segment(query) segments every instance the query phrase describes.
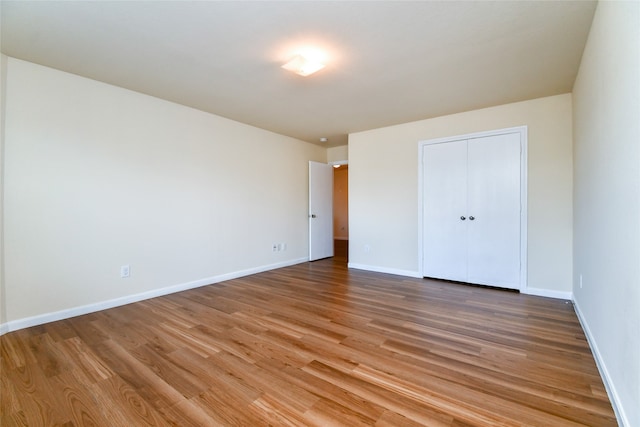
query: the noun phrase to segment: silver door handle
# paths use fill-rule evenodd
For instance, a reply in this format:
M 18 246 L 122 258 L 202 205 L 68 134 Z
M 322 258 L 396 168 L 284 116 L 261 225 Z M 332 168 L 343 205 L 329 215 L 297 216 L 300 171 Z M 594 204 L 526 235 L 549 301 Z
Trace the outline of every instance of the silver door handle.
M 463 221 L 467 219 L 466 218 L 465 216 L 461 216 L 460 219 L 461 220 Z
M 310 217 L 312 218 L 316 218 L 316 215 L 315 214 L 311 214 Z
M 475 218 L 474 216 L 470 216 L 469 219 L 470 220 L 472 221 L 476 219 Z

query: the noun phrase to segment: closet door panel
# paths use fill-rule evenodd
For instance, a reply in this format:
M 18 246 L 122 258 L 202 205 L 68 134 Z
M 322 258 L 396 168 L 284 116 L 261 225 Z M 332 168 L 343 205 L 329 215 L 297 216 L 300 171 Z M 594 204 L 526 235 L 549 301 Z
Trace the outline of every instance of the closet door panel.
M 520 134 L 505 134 L 468 140 L 468 216 L 473 219 L 468 222 L 468 282 L 503 287 L 519 289 L 520 285 L 520 158 Z
M 467 226 L 469 222 L 467 218 L 466 194 L 467 176 L 467 142 L 464 140 L 425 146 L 423 152 L 423 202 L 423 213 L 424 217 L 423 228 L 423 276 L 450 280 L 467 281 Z

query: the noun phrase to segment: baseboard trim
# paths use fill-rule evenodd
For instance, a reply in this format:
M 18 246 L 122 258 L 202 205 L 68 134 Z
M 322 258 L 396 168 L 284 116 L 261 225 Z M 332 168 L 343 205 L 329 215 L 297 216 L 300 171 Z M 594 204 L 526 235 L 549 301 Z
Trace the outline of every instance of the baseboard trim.
M 255 274 L 267 271 L 307 262 L 309 258 L 299 258 L 278 263 L 266 265 L 239 271 L 222 274 L 184 283 L 161 288 L 113 299 L 39 315 L 15 320 L 0 324 L 0 335 L 10 332 L 55 321 L 61 320 L 95 312 L 128 304 L 153 298 L 200 287 Z
M 602 357 L 596 342 L 590 330 L 589 326 L 580 309 L 578 302 L 574 300 L 573 305 L 579 321 L 584 331 L 595 360 L 596 364 L 601 376 L 618 422 L 621 427 L 630 427 L 631 425 L 627 417 L 617 392 Z
M 419 272 L 415 271 L 396 269 L 376 266 L 354 263 L 348 263 L 348 268 L 356 269 L 375 272 L 390 274 L 408 277 L 417 278 L 422 278 Z
M 528 287 L 520 291 L 521 293 L 529 295 L 546 297 L 558 299 L 562 299 L 571 301 L 573 298 L 572 292 L 561 291 L 557 291 L 539 288 L 532 288 Z

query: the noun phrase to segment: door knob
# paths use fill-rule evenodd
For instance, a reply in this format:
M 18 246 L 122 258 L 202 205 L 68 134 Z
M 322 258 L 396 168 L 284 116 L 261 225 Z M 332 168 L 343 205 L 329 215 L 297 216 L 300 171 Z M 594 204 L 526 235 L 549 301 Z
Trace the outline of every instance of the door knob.
M 465 216 L 461 216 L 460 218 L 463 222 L 466 218 Z
M 316 215 L 315 214 L 311 214 L 311 218 L 316 218 Z
M 476 218 L 474 216 L 470 216 L 469 219 L 470 220 L 472 221 Z

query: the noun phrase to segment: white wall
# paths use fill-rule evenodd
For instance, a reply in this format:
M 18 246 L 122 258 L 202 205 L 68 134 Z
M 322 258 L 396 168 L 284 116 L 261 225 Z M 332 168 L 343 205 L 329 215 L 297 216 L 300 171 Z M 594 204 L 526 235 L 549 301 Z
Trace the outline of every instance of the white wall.
M 62 310 L 62 316 L 79 307 L 102 308 L 105 301 L 122 301 L 128 297 L 162 293 L 162 288 L 175 289 L 248 272 L 307 260 L 308 160 L 326 162 L 326 149 L 148 96 L 12 58 L 8 59 L 5 142 L 5 285 L 9 330 L 50 319 L 47 315 Z M 287 251 L 273 253 L 270 249 L 273 242 L 287 243 Z M 120 279 L 120 265 L 131 265 L 131 278 Z
M 575 164 L 574 219 L 574 292 L 576 306 L 609 389 L 609 393 L 618 409 L 619 420 L 626 426 L 640 426 L 640 2 L 599 2 L 574 89 L 574 160 Z
M 348 160 L 348 145 L 333 147 L 327 149 L 327 162 L 344 162 Z
M 6 308 L 5 286 L 4 277 L 4 140 L 5 106 L 7 58 L 4 54 L 0 54 L 0 334 L 5 333 L 3 325 L 7 323 Z
M 415 276 L 419 275 L 418 190 L 418 142 L 422 140 L 525 125 L 528 126 L 528 292 L 564 298 L 571 298 L 572 276 L 572 118 L 571 94 L 561 95 L 478 110 L 353 134 L 349 135 L 349 170 L 350 264 L 357 267 Z

